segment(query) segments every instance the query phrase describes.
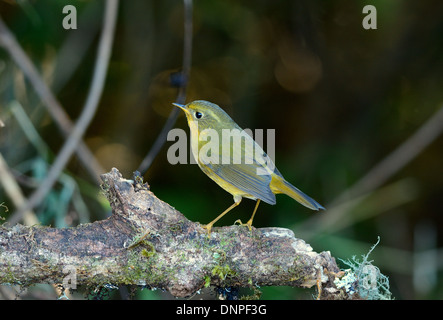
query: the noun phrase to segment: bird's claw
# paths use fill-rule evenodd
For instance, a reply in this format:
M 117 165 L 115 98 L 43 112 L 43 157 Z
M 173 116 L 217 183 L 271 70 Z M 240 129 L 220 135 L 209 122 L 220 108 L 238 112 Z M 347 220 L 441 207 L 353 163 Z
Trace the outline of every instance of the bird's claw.
M 201 226 L 205 229 L 206 229 L 208 235 L 208 239 L 210 237 L 212 228 L 212 224 L 210 222 L 209 224 L 203 225 Z
M 252 229 L 252 222 L 250 219 L 247 223 L 243 224 L 245 223 L 241 223 L 243 222 L 239 219 L 235 221 L 234 224 L 234 225 L 237 224 L 241 226 L 247 226 L 250 232 Z

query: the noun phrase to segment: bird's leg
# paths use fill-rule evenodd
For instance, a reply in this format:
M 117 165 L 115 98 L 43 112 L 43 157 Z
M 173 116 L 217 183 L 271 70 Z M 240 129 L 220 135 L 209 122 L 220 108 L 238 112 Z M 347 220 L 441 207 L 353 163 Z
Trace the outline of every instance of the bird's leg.
M 212 221 L 209 223 L 203 226 L 207 231 L 208 233 L 208 235 L 210 235 L 213 224 L 219 220 L 221 218 L 227 213 L 234 208 L 239 205 L 242 199 L 241 196 L 239 199 L 235 199 L 234 197 L 235 203 L 233 204 L 218 216 Z
M 251 231 L 251 227 L 252 225 L 253 219 L 255 215 L 261 200 L 259 199 L 258 199 L 252 215 L 251 217 L 246 224 L 249 228 Z
M 251 230 L 253 219 L 258 208 L 259 204 L 261 200 L 259 199 L 258 198 L 255 208 L 251 217 L 246 224 L 243 224 L 239 218 L 235 223 L 239 222 L 240 225 L 245 225 L 249 228 L 250 232 Z

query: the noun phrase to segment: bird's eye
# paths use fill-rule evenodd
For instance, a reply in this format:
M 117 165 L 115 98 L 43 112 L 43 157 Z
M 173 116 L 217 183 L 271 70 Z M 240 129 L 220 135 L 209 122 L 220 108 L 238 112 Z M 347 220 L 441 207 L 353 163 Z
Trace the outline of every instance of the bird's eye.
M 195 117 L 198 119 L 202 118 L 203 114 L 197 111 L 195 114 Z

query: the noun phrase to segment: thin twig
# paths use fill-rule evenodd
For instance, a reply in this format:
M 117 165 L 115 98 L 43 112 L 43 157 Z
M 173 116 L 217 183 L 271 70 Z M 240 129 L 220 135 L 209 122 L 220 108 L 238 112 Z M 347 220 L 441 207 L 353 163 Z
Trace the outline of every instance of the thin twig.
M 186 91 L 188 84 L 192 60 L 192 27 L 193 29 L 192 20 L 192 0 L 184 0 L 184 36 L 183 57 L 181 77 L 180 85 L 175 103 L 184 104 L 186 99 Z M 166 122 L 151 148 L 139 166 L 138 170 L 143 176 L 149 168 L 163 146 L 166 140 L 167 135 L 174 125 L 179 114 L 179 108 L 173 108 Z
M 380 186 L 417 156 L 443 132 L 443 106 L 411 136 L 396 149 L 381 161 L 364 176 L 351 187 L 345 191 L 329 205 L 334 206 L 346 199 L 353 198 L 372 191 Z
M 10 217 L 9 222 L 13 224 L 17 223 L 22 218 L 23 212 L 32 208 L 39 204 L 52 187 L 78 145 L 82 136 L 89 125 L 96 111 L 99 100 L 102 94 L 109 61 L 111 54 L 118 7 L 118 0 L 108 0 L 106 2 L 104 23 L 99 45 L 93 76 L 92 82 L 85 105 L 79 119 L 55 160 L 45 179 L 36 191 L 31 195 L 26 204 L 20 208 Z
M 21 47 L 10 30 L 9 30 L 0 17 L 0 44 L 8 53 L 29 80 L 37 94 L 43 102 L 49 113 L 63 134 L 67 137 L 70 135 L 73 129 L 73 125 L 71 121 L 61 105 L 40 75 L 32 62 Z M 104 170 L 94 157 L 92 153 L 85 144 L 81 141 L 78 146 L 76 152 L 81 162 L 98 184 L 100 181 L 99 174 L 105 171 Z
M 70 80 L 72 76 L 78 69 L 85 57 L 88 51 L 93 44 L 101 28 L 100 22 L 95 17 L 102 12 L 102 4 L 98 1 L 92 1 L 86 3 L 81 13 L 78 18 L 78 23 L 79 29 L 75 30 L 75 32 L 69 32 L 57 52 L 55 67 L 52 77 L 51 86 L 52 92 L 57 94 Z M 101 175 L 102 171 L 99 172 Z
M 384 184 L 390 178 L 416 157 L 443 132 L 443 106 L 413 134 L 397 148 L 375 166 L 364 176 L 352 186 L 343 192 L 330 203 L 325 206 L 327 209 L 327 215 L 317 215 L 293 228 L 301 231 L 310 229 L 307 225 L 314 225 L 318 228 L 328 230 L 328 225 L 333 221 L 347 221 L 344 217 L 349 211 L 360 203 L 369 194 Z M 340 210 L 341 205 L 347 208 Z
M 12 201 L 16 207 L 20 207 L 26 203 L 26 199 L 21 190 L 16 180 L 10 170 L 6 162 L 1 153 L 0 154 L 0 183 L 3 187 L 7 195 Z M 23 216 L 24 224 L 30 226 L 38 224 L 38 220 L 35 214 L 32 210 L 25 210 Z

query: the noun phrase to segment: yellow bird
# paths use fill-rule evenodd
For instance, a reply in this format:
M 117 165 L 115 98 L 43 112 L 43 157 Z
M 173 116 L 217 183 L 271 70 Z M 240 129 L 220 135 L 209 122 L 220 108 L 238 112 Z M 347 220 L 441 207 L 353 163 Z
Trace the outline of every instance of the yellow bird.
M 313 210 L 325 210 L 321 205 L 285 180 L 272 161 L 258 144 L 242 129 L 233 121 L 229 115 L 216 104 L 201 99 L 184 105 L 172 103 L 185 112 L 191 133 L 191 148 L 193 155 L 202 171 L 226 191 L 233 195 L 234 203 L 212 221 L 204 226 L 210 235 L 213 224 L 235 207 L 239 205 L 243 197 L 258 200 L 250 220 L 245 224 L 251 229 L 253 219 L 261 200 L 272 205 L 276 204 L 275 194 L 286 194 L 303 205 Z

